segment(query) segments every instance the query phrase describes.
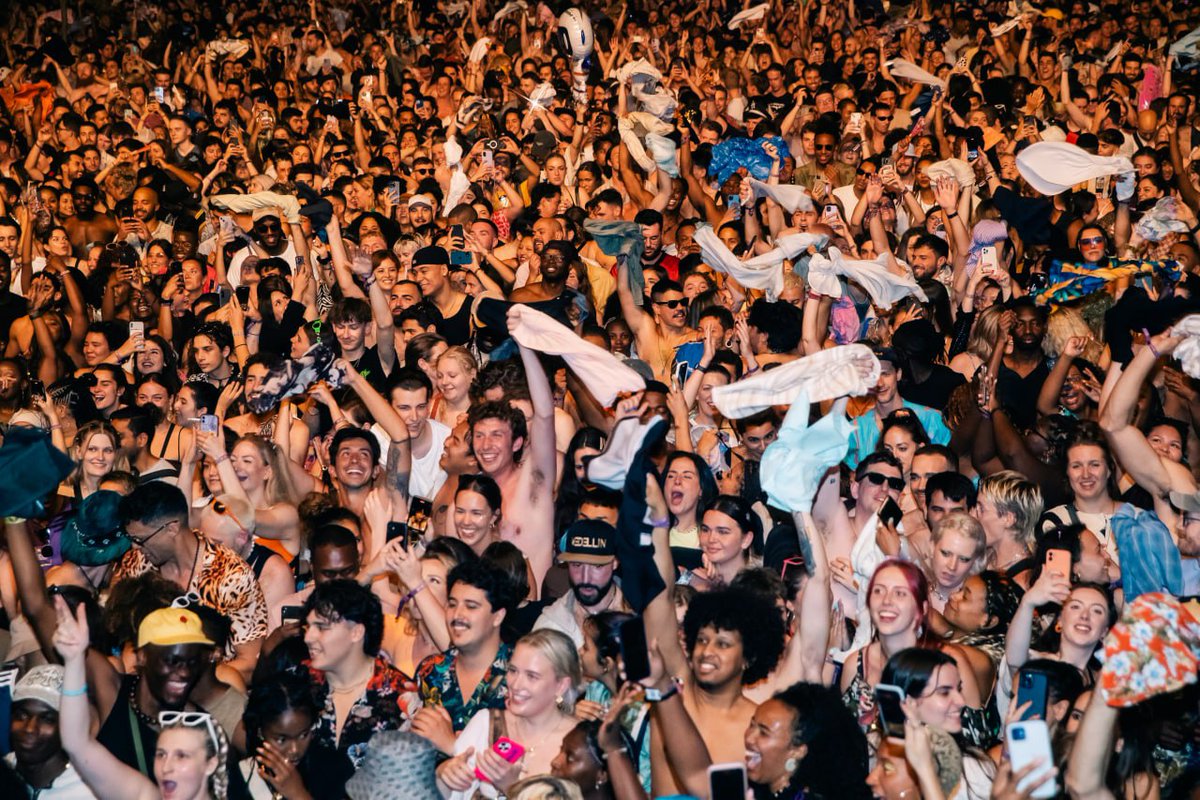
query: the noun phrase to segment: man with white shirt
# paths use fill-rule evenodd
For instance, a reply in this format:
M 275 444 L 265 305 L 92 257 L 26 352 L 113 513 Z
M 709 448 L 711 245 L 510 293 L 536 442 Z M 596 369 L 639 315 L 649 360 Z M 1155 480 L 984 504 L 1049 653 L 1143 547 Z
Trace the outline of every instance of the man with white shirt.
M 253 222 L 250 233 L 257 248 L 247 247 L 240 250 L 231 258 L 227 271 L 227 277 L 231 285 L 235 287 L 242 285 L 241 275 L 242 265 L 251 254 L 261 258 L 280 257 L 290 265 L 295 263 L 296 253 L 292 240 L 286 233 L 277 211 L 270 208 L 259 208 L 252 213 Z
M 447 479 L 447 473 L 439 466 L 445 442 L 450 433 L 449 427 L 429 417 L 429 405 L 433 392 L 432 385 L 428 377 L 418 369 L 405 369 L 398 373 L 388 394 L 389 402 L 407 428 L 410 437 L 411 455 L 411 470 L 409 478 L 409 488 L 410 496 L 431 500 Z M 386 433 L 375 431 L 385 451 L 392 438 Z

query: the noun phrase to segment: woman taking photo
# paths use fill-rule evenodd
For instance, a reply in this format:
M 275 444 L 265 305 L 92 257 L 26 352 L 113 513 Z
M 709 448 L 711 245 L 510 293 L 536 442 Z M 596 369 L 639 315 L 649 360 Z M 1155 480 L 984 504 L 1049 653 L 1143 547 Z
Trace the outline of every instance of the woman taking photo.
M 577 688 L 582 680 L 576 648 L 570 638 L 560 632 L 543 629 L 532 632 L 517 642 L 509 662 L 507 676 L 508 693 L 505 710 L 485 710 L 477 713 L 458 736 L 454 757 L 440 765 L 437 771 L 439 785 L 449 800 L 465 800 L 476 795 L 495 800 L 521 778 L 549 773 L 565 737 L 577 722 L 571 714 Z M 503 735 L 523 745 L 524 755 L 514 763 L 504 760 L 491 747 Z M 476 769 L 488 778 L 484 782 L 476 778 Z
M 164 796 L 181 800 L 226 800 L 228 784 L 226 765 L 228 746 L 224 732 L 209 714 L 201 712 L 162 712 L 159 716 L 160 731 L 154 755 L 154 781 L 119 760 L 90 733 L 90 712 L 87 694 L 85 655 L 90 640 L 86 612 L 81 604 L 73 614 L 62 597 L 55 597 L 57 626 L 54 637 L 55 648 L 63 659 L 65 672 L 60 710 L 59 729 L 63 745 L 78 773 L 100 800 L 163 800 Z

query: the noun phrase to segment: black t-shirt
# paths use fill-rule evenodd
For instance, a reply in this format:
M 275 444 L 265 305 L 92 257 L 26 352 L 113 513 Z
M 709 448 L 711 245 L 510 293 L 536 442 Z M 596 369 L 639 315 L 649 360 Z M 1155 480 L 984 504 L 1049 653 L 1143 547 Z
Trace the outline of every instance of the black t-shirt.
M 458 311 L 448 318 L 444 317 L 434 324 L 438 333 L 445 338 L 449 346 L 466 345 L 470 339 L 471 329 L 471 312 L 472 302 L 468 296 L 463 301 Z
M 1007 409 L 1013 422 L 1020 428 L 1028 430 L 1032 428 L 1037 418 L 1037 399 L 1041 389 L 1050 371 L 1044 359 L 1025 378 L 1002 363 L 996 389 L 1001 405 Z
M 12 324 L 16 319 L 27 314 L 27 304 L 24 298 L 10 291 L 5 291 L 0 297 L 0 338 L 7 342 Z
M 291 339 L 304 323 L 305 306 L 295 301 L 289 301 L 281 322 L 276 322 L 272 313 L 264 315 L 260 334 L 259 345 L 259 351 L 288 357 L 291 349 Z
M 901 381 L 898 388 L 902 398 L 909 402 L 940 410 L 945 408 L 954 389 L 966 382 L 965 376 L 941 364 L 934 364 L 932 373 L 925 381 L 918 383 L 905 380 Z
M 377 347 L 373 346 L 365 350 L 362 356 L 350 363 L 368 382 L 373 388 L 382 393 L 386 390 L 389 374 L 385 369 L 379 357 Z
M 753 97 L 750 101 L 750 107 L 765 113 L 772 119 L 778 121 L 788 114 L 795 103 L 794 97 L 784 92 L 778 95 L 763 94 Z

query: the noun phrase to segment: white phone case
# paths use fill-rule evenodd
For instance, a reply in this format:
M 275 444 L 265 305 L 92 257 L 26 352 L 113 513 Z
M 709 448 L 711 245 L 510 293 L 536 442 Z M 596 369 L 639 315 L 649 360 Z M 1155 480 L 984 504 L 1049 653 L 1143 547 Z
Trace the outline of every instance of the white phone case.
M 1053 768 L 1054 762 L 1048 730 L 1045 721 L 1039 720 L 1020 721 L 1008 724 L 1006 742 L 1013 773 L 1018 772 L 1034 761 L 1042 759 L 1043 767 L 1035 771 L 1035 775 Z M 1040 800 L 1057 796 L 1056 780 L 1050 779 L 1030 793 L 1030 797 Z M 1028 788 L 1032 778 L 1026 778 L 1018 787 L 1022 792 Z

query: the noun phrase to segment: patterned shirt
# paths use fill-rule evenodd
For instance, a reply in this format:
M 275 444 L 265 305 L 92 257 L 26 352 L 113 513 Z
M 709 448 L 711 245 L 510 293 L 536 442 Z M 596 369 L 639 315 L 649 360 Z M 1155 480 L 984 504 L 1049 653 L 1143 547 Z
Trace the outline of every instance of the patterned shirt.
M 324 699 L 324 705 L 316 729 L 316 739 L 347 756 L 357 770 L 365 756 L 370 739 L 376 732 L 388 730 L 410 730 L 412 717 L 420 707 L 421 703 L 412 679 L 377 655 L 374 661 L 374 672 L 361 696 L 356 700 L 343 724 L 340 737 L 336 733 L 336 712 L 332 694 L 328 689 L 325 673 L 314 669 L 306 662 L 318 692 Z
M 476 713 L 483 709 L 504 709 L 506 696 L 506 671 L 512 648 L 502 643 L 495 659 L 477 686 L 469 700 L 463 698 L 455 667 L 458 651 L 454 648 L 428 657 L 421 662 L 416 671 L 416 678 L 423 704 L 433 706 L 440 705 L 449 713 L 455 733 L 459 733 Z
M 195 532 L 201 548 L 193 574 L 192 582 L 185 591 L 197 593 L 202 604 L 221 612 L 231 620 L 230 647 L 265 637 L 267 633 L 267 608 L 264 595 L 251 567 L 236 552 Z M 129 549 L 119 562 L 112 580 L 113 585 L 124 579 L 133 578 L 157 569 L 144 555 L 140 548 Z

